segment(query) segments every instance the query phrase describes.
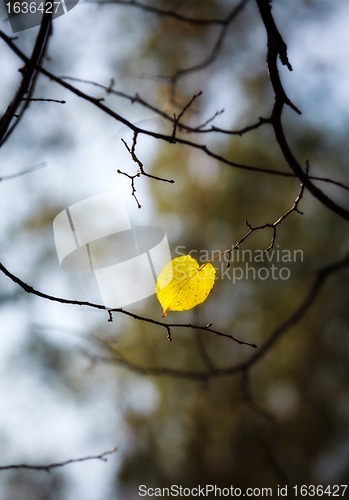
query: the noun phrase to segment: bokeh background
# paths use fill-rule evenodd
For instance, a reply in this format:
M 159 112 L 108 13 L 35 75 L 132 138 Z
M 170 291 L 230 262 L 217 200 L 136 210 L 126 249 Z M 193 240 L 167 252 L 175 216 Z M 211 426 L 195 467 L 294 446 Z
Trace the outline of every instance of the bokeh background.
M 308 313 L 248 373 L 216 378 L 205 383 L 172 376 L 133 371 L 127 363 L 140 367 L 198 371 L 230 366 L 250 356 L 252 349 L 205 332 L 176 328 L 169 343 L 164 329 L 115 314 L 111 324 L 105 312 L 58 304 L 29 295 L 1 274 L 0 278 L 0 435 L 1 465 L 20 463 L 43 464 L 96 454 L 118 447 L 107 463 L 92 461 L 67 466 L 48 473 L 37 471 L 0 471 L 0 500 L 138 499 L 138 486 L 161 487 L 215 484 L 220 487 L 271 487 L 310 484 L 347 484 L 349 479 L 348 270 L 331 276 Z M 118 187 L 122 190 L 133 225 L 158 225 L 167 231 L 173 259 L 180 252 L 226 250 L 246 233 L 245 219 L 254 225 L 275 221 L 292 206 L 300 188 L 297 180 L 235 170 L 185 146 L 166 144 L 152 138 L 138 137 L 137 154 L 149 173 L 176 180 L 173 185 L 146 178 L 136 179 L 137 196 L 143 208 L 137 209 L 128 178 L 117 173 L 118 169 L 134 174 L 138 169 L 120 139 L 132 143 L 132 131 L 44 76 L 39 76 L 34 97 L 66 100 L 66 104 L 33 101 L 12 136 L 1 148 L 1 177 L 44 162 L 44 167 L 23 176 L 0 182 L 1 261 L 9 270 L 40 291 L 67 298 L 102 302 L 96 283 L 62 271 L 57 261 L 52 228 L 53 219 L 61 210 L 85 198 Z M 179 79 L 174 100 L 166 77 L 207 59 L 219 34 L 219 26 L 192 25 L 123 5 L 82 1 L 68 14 L 55 20 L 44 66 L 55 74 L 94 81 L 107 86 L 113 77 L 116 90 L 139 95 L 160 109 L 176 115 L 197 91 L 203 92 L 186 113 L 183 121 L 197 127 L 223 108 L 213 125 L 236 130 L 268 116 L 274 100 L 266 69 L 266 35 L 255 2 L 250 0 L 230 27 L 219 54 L 208 67 Z M 349 6 L 346 1 L 274 0 L 273 11 L 278 27 L 288 45 L 293 72 L 280 68 L 286 91 L 303 115 L 285 109 L 284 125 L 292 147 L 302 166 L 309 159 L 311 173 L 348 183 L 349 64 Z M 305 215 L 294 213 L 279 226 L 276 242 L 279 250 L 302 250 L 304 259 L 289 263 L 289 280 L 221 279 L 223 261 L 216 262 L 218 279 L 208 301 L 189 312 L 168 314 L 169 322 L 206 324 L 259 346 L 303 301 L 319 268 L 343 257 L 349 248 L 348 225 L 305 192 L 299 207 Z M 217 134 L 181 136 L 201 143 L 232 160 L 261 167 L 287 170 L 269 127 L 264 126 L 241 137 Z M 172 125 L 150 111 L 89 84 L 74 83 L 88 94 L 104 99 L 107 105 L 136 124 L 154 131 L 171 134 Z M 4 112 L 20 80 L 20 59 L 1 41 L 0 113 Z M 188 0 L 175 8 L 195 18 L 225 17 L 237 2 Z M 155 295 L 130 310 L 161 321 L 162 311 Z M 272 236 L 267 230 L 253 234 L 243 248 L 264 251 Z M 16 42 L 29 56 L 37 33 L 37 27 L 19 33 Z M 322 185 L 327 194 L 348 207 L 347 191 L 334 186 Z M 0 6 L 1 29 L 11 36 L 4 5 Z M 174 5 L 165 0 L 150 3 L 166 10 Z M 253 263 L 255 270 L 272 263 Z

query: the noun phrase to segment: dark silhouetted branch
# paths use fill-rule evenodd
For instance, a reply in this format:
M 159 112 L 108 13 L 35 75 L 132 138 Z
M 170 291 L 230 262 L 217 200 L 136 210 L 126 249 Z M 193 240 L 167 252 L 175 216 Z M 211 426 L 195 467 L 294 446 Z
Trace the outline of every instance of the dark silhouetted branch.
M 117 451 L 117 447 L 111 450 L 103 453 L 99 455 L 89 456 L 81 458 L 75 459 L 70 459 L 63 462 L 54 463 L 46 465 L 40 465 L 20 464 L 16 465 L 0 466 L 0 471 L 15 469 L 23 469 L 40 470 L 48 472 L 55 468 L 63 467 L 70 464 L 92 460 L 101 460 L 105 462 L 109 459 L 105 457 L 114 453 Z
M 274 170 L 239 164 L 231 161 L 220 155 L 214 153 L 207 148 L 207 146 L 189 141 L 180 138 L 162 134 L 139 128 L 104 105 L 97 99 L 86 94 L 66 82 L 62 79 L 57 77 L 42 67 L 36 68 L 46 76 L 58 83 L 80 97 L 90 102 L 112 117 L 132 130 L 134 133 L 146 135 L 154 138 L 159 139 L 171 144 L 182 144 L 202 151 L 208 156 L 231 167 L 253 172 L 256 172 L 287 177 L 299 177 L 303 181 L 299 175 L 288 172 Z M 28 59 L 23 53 L 13 42 L 13 40 L 0 30 L 0 36 L 21 59 L 27 63 Z M 307 177 L 307 182 L 304 182 L 306 188 L 310 178 L 304 173 L 303 177 Z M 323 180 L 320 177 L 316 180 Z M 346 215 L 346 210 L 342 209 Z M 150 174 L 143 174 L 149 176 Z
M 273 233 L 270 245 L 264 250 L 264 254 L 274 247 L 276 236 L 276 229 L 279 224 L 289 216 L 291 212 L 296 212 L 302 215 L 304 214 L 298 210 L 298 205 L 303 195 L 305 185 L 301 184 L 299 193 L 292 207 L 280 217 L 273 223 L 266 223 L 262 225 L 253 227 L 251 225 L 246 219 L 245 223 L 249 229 L 247 233 L 239 239 L 237 243 L 231 248 L 222 252 L 205 263 L 199 268 L 201 269 L 207 264 L 226 254 L 228 255 L 228 261 L 226 267 L 229 268 L 233 251 L 237 250 L 240 246 L 253 232 L 270 228 L 273 230 Z
M 139 135 L 141 134 L 155 138 L 171 144 L 182 144 L 202 151 L 208 156 L 232 167 L 244 170 L 286 177 L 296 177 L 292 173 L 239 164 L 229 160 L 220 155 L 214 153 L 208 149 L 206 145 L 195 143 L 178 137 L 174 138 L 170 135 L 166 135 L 140 128 L 118 114 L 100 102 L 101 100 L 88 95 L 64 81 L 64 80 L 54 75 L 42 67 L 38 67 L 38 70 L 43 74 L 80 97 L 90 102 L 110 116 L 130 129 Z M 27 61 L 28 59 L 6 34 L 0 31 L 0 36 L 22 60 Z
M 129 175 L 128 173 L 124 172 L 119 169 L 116 171 L 120 174 L 123 174 L 131 180 L 131 190 L 132 190 L 131 194 L 135 199 L 139 209 L 141 208 L 139 201 L 135 194 L 136 193 L 135 182 L 135 178 L 142 175 L 156 180 L 170 183 L 174 183 L 176 181 L 169 179 L 167 179 L 152 175 L 146 172 L 145 172 L 143 164 L 136 155 L 135 150 L 137 142 L 138 132 L 134 132 L 133 142 L 131 147 L 129 147 L 125 140 L 121 138 L 121 140 L 130 154 L 134 162 L 139 165 L 139 170 L 133 175 Z
M 187 125 L 160 109 L 147 102 L 137 93 L 134 95 L 127 94 L 127 93 L 115 90 L 111 87 L 116 83 L 111 78 L 111 83 L 108 87 L 93 81 L 77 78 L 66 76 L 61 76 L 62 80 L 68 80 L 92 85 L 105 90 L 108 94 L 112 94 L 125 99 L 129 100 L 132 104 L 137 103 L 148 109 L 174 124 L 176 121 L 178 131 L 183 132 L 201 134 L 215 132 L 230 135 L 237 135 L 241 136 L 249 131 L 257 129 L 263 124 L 270 123 L 270 119 L 260 118 L 258 123 L 243 128 L 239 130 L 230 130 L 212 126 L 208 129 L 203 128 L 209 123 L 213 121 L 218 115 L 223 113 L 225 110 L 217 111 L 214 116 L 205 121 L 204 123 L 196 127 L 192 127 Z
M 228 135 L 234 135 L 241 136 L 266 124 L 271 124 L 271 119 L 260 117 L 257 123 L 247 126 L 237 130 L 233 130 L 225 129 L 214 126 L 207 129 L 203 128 L 219 114 L 220 114 L 224 111 L 221 110 L 203 124 L 196 127 L 191 127 L 178 121 L 177 126 L 177 130 L 181 132 L 201 134 L 208 133 L 220 133 Z M 108 93 L 113 94 L 128 100 L 132 103 L 138 103 L 148 109 L 174 124 L 176 119 L 160 109 L 152 105 L 140 97 L 140 96 L 137 92 L 134 96 L 112 89 L 114 82 L 111 78 L 112 85 L 107 86 L 88 80 L 64 76 L 62 80 L 69 80 L 89 84 L 103 89 Z M 333 184 L 346 190 L 349 190 L 349 186 L 333 179 L 310 175 L 309 179 L 323 182 Z M 289 177 L 299 177 L 294 174 L 287 173 Z
M 300 190 L 298 195 L 292 207 L 276 221 L 272 224 L 265 224 L 261 226 L 256 227 L 252 227 L 246 220 L 245 224 L 249 227 L 251 232 L 269 227 L 273 229 L 273 234 L 270 245 L 265 249 L 264 253 L 268 252 L 268 251 L 274 247 L 276 236 L 276 230 L 277 226 L 293 212 L 296 212 L 302 215 L 304 214 L 298 209 L 298 205 L 303 195 L 304 189 L 304 184 L 301 184 Z
M 4 115 L 0 118 L 0 147 L 12 132 L 18 123 L 29 103 L 30 102 L 26 102 L 15 122 L 13 126 L 10 129 L 10 125 L 15 115 L 18 108 L 21 104 L 25 95 L 28 94 L 29 99 L 30 98 L 34 88 L 37 73 L 37 69 L 40 64 L 44 54 L 47 44 L 51 28 L 51 21 L 52 13 L 49 13 L 45 10 L 37 37 L 34 46 L 31 57 L 26 59 L 24 67 L 20 70 L 23 76 L 18 88 Z
M 36 102 L 52 102 L 64 104 L 67 102 L 63 100 L 50 99 L 44 98 L 24 98 L 21 100 L 25 101 Z
M 192 104 L 196 98 L 202 95 L 202 94 L 201 90 L 199 93 L 193 95 L 193 96 L 190 100 L 183 108 L 179 115 L 177 117 L 174 113 L 174 122 L 173 120 L 174 125 L 173 126 L 172 137 L 175 138 L 176 134 L 176 130 L 179 122 L 181 118 L 182 118 L 184 114 L 189 108 Z
M 316 186 L 311 181 L 306 173 L 302 169 L 292 152 L 289 146 L 285 136 L 282 124 L 282 115 L 284 104 L 288 105 L 298 113 L 301 113 L 291 102 L 284 90 L 279 74 L 277 62 L 279 56 L 282 63 L 292 70 L 287 55 L 287 47 L 276 27 L 271 10 L 271 3 L 267 0 L 256 0 L 267 34 L 268 39 L 267 58 L 267 64 L 269 76 L 275 95 L 275 100 L 271 120 L 276 140 L 285 159 L 290 168 L 297 176 L 309 191 L 324 205 L 332 211 L 343 218 L 349 221 L 349 211 L 339 205 Z
M 258 347 L 254 344 L 252 344 L 239 340 L 232 335 L 223 333 L 210 328 L 211 324 L 206 326 L 193 325 L 193 324 L 166 323 L 149 318 L 144 317 L 122 309 L 123 308 L 113 309 L 106 309 L 104 305 L 83 301 L 67 299 L 54 296 L 44 293 L 31 287 L 9 271 L 0 262 L 0 271 L 21 287 L 26 292 L 51 301 L 66 304 L 85 306 L 102 310 L 107 310 L 109 319 L 108 321 L 112 320 L 111 312 L 115 312 L 123 314 L 133 318 L 133 319 L 149 323 L 163 327 L 167 332 L 168 337 L 171 337 L 169 328 L 187 328 L 206 331 L 222 337 L 228 338 L 241 345 L 246 345 L 254 348 Z

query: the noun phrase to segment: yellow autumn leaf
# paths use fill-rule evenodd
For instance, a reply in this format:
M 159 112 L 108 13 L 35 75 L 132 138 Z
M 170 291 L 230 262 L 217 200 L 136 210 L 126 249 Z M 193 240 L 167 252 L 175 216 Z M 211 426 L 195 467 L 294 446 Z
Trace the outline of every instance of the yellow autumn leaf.
M 188 255 L 176 258 L 171 261 L 164 267 L 159 276 L 156 284 L 157 290 L 157 297 L 163 309 L 165 317 L 168 310 L 177 311 L 188 310 L 203 302 L 207 297 L 211 291 L 214 284 L 215 274 L 215 268 L 209 263 L 204 264 L 200 267 L 197 261 L 190 256 Z

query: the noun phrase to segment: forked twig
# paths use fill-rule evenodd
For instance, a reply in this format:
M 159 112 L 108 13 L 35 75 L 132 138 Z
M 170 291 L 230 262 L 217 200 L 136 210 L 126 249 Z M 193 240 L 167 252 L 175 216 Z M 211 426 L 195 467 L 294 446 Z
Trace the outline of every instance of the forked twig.
M 132 146 L 130 148 L 124 139 L 121 140 L 130 154 L 134 162 L 139 166 L 139 170 L 133 175 L 129 175 L 129 174 L 118 169 L 117 172 L 126 176 L 131 180 L 131 187 L 132 191 L 131 194 L 135 199 L 140 210 L 141 206 L 136 196 L 135 179 L 136 177 L 140 177 L 142 175 L 156 180 L 170 183 L 174 183 L 174 180 L 167 179 L 152 175 L 145 172 L 143 164 L 136 155 L 135 151 L 137 140 L 138 134 L 135 130 L 133 138 Z

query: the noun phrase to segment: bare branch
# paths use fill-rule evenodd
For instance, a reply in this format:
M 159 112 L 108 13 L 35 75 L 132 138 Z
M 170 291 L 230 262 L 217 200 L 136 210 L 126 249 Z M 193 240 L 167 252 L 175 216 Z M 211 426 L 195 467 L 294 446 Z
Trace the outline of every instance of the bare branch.
M 214 120 L 218 115 L 223 113 L 224 110 L 217 111 L 214 116 L 205 121 L 204 123 L 196 127 L 191 127 L 183 123 L 179 122 L 179 120 L 170 115 L 146 101 L 137 93 L 134 95 L 127 94 L 123 92 L 115 90 L 112 88 L 115 82 L 112 78 L 111 81 L 112 85 L 106 86 L 93 81 L 77 78 L 66 76 L 61 76 L 62 80 L 68 80 L 92 85 L 105 90 L 108 94 L 112 94 L 125 99 L 129 100 L 132 104 L 137 103 L 150 110 L 174 124 L 177 120 L 177 129 L 182 132 L 202 134 L 207 133 L 216 132 L 229 135 L 237 135 L 241 136 L 249 131 L 257 129 L 263 124 L 270 123 L 270 119 L 260 117 L 257 123 L 243 128 L 239 130 L 228 130 L 213 126 L 208 129 L 204 129 L 204 127 Z
M 63 100 L 50 99 L 44 98 L 22 98 L 23 101 L 38 102 L 52 102 L 64 104 L 67 102 Z
M 314 180 L 320 181 L 333 184 L 344 189 L 349 191 L 349 186 L 345 185 L 345 184 L 334 180 L 329 178 L 325 178 L 316 176 L 309 176 L 309 179 Z
M 119 169 L 117 169 L 117 173 L 124 175 L 130 179 L 131 181 L 131 196 L 133 196 L 134 197 L 136 202 L 139 209 L 141 208 L 141 206 L 137 197 L 136 196 L 135 179 L 136 177 L 140 177 L 140 171 L 133 175 L 130 175 L 126 172 L 122 171 Z M 127 148 L 127 144 L 122 140 Z
M 268 252 L 269 250 L 273 248 L 276 237 L 276 228 L 283 220 L 287 218 L 289 214 L 295 211 L 302 215 L 304 214 L 299 211 L 298 206 L 303 194 L 305 185 L 301 184 L 299 193 L 291 209 L 290 209 L 278 219 L 273 223 L 266 223 L 260 226 L 252 227 L 250 223 L 245 219 L 245 223 L 249 230 L 244 236 L 240 238 L 236 244 L 231 248 L 222 252 L 203 264 L 200 268 L 201 269 L 209 263 L 226 254 L 228 255 L 228 261 L 226 267 L 228 268 L 230 267 L 231 257 L 233 251 L 238 249 L 241 244 L 254 232 L 259 230 L 263 230 L 266 228 L 271 228 L 273 232 L 271 243 L 268 248 L 264 250 L 264 253 Z
M 277 64 L 277 60 L 279 55 L 283 64 L 287 65 L 290 70 L 292 69 L 287 56 L 287 47 L 276 27 L 271 11 L 271 3 L 267 0 L 256 0 L 268 37 L 267 64 L 269 76 L 275 95 L 275 100 L 271 120 L 277 142 L 286 161 L 290 168 L 297 176 L 309 191 L 323 204 L 332 211 L 343 218 L 349 221 L 349 211 L 339 205 L 313 184 L 294 156 L 287 142 L 284 132 L 281 119 L 284 105 L 287 104 L 297 112 L 301 113 L 290 101 L 285 92 L 281 82 Z
M 66 82 L 61 78 L 58 77 L 41 67 L 36 68 L 43 74 L 80 97 L 90 102 L 112 117 L 138 134 L 146 135 L 154 138 L 159 139 L 171 144 L 181 144 L 201 150 L 208 156 L 231 167 L 248 171 L 280 176 L 285 177 L 299 177 L 297 174 L 293 173 L 244 165 L 231 161 L 209 150 L 206 145 L 196 143 L 180 138 L 162 134 L 139 128 L 104 105 L 97 99 L 86 94 Z M 13 42 L 12 39 L 0 30 L 0 36 L 21 59 L 27 63 L 28 59 L 23 53 Z M 143 173 L 146 175 L 150 177 L 150 174 Z M 320 177 L 316 180 L 322 180 Z
M 219 114 L 220 114 L 224 111 L 221 110 L 203 124 L 197 127 L 191 127 L 180 122 L 177 123 L 177 130 L 189 133 L 197 133 L 199 134 L 215 132 L 230 135 L 236 135 L 241 136 L 251 131 L 256 129 L 265 124 L 271 123 L 271 119 L 260 117 L 258 122 L 252 125 L 236 130 L 229 130 L 213 126 L 208 129 L 202 129 L 206 125 Z M 173 123 L 175 122 L 175 118 L 171 116 L 142 99 L 138 93 L 133 96 L 119 91 L 113 90 L 112 86 L 115 80 L 111 79 L 112 84 L 107 87 L 98 83 L 88 80 L 80 79 L 71 77 L 63 76 L 61 80 L 70 80 L 90 84 L 103 89 L 107 92 L 129 100 L 132 103 L 138 103 Z M 309 176 L 309 179 L 333 184 L 344 189 L 349 190 L 349 186 L 329 178 L 325 178 L 317 176 Z M 294 174 L 286 173 L 286 176 L 293 177 L 299 177 Z M 281 171 L 279 175 L 284 175 Z M 269 171 L 265 173 L 273 173 Z
M 193 96 L 189 102 L 184 106 L 178 117 L 174 114 L 174 122 L 172 136 L 174 139 L 176 135 L 176 129 L 180 120 L 184 114 L 189 108 L 196 98 L 202 95 L 202 91 L 201 91 L 198 93 L 193 95 Z
M 141 170 L 137 171 L 137 173 L 133 175 L 129 175 L 129 174 L 119 169 L 117 169 L 117 173 L 124 175 L 130 179 L 131 181 L 131 191 L 132 189 L 131 195 L 134 197 L 139 209 L 141 208 L 141 206 L 137 197 L 136 196 L 135 179 L 136 177 L 140 177 L 141 173 Z M 124 144 L 126 148 L 130 153 L 136 163 L 138 163 L 137 158 L 135 161 L 135 156 L 131 151 L 124 139 L 120 139 Z
M 320 269 L 315 280 L 308 293 L 294 313 L 274 330 L 267 341 L 259 348 L 257 352 L 242 362 L 226 368 L 217 368 L 202 372 L 186 370 L 186 371 L 164 368 L 142 367 L 122 359 L 111 357 L 96 356 L 92 354 L 87 354 L 96 362 L 101 362 L 113 364 L 118 364 L 132 371 L 148 375 L 161 376 L 168 376 L 200 381 L 207 381 L 214 378 L 229 376 L 245 372 L 251 368 L 265 356 L 269 353 L 271 349 L 278 340 L 300 321 L 312 305 L 328 278 L 333 274 L 349 266 L 349 254 L 341 260 Z
M 156 375 L 169 375 L 177 377 L 204 381 L 210 378 L 232 375 L 246 370 L 250 368 L 266 355 L 283 334 L 298 323 L 308 310 L 316 298 L 325 282 L 331 275 L 349 265 L 349 255 L 340 261 L 320 269 L 313 285 L 304 300 L 292 315 L 279 326 L 257 352 L 242 363 L 230 367 L 219 369 L 213 369 L 206 372 L 181 371 L 164 368 L 147 368 L 132 364 L 124 360 L 117 360 L 114 358 L 106 358 L 98 357 L 98 360 L 110 363 L 118 363 L 130 369 L 138 372 Z M 189 324 L 169 324 L 157 321 L 150 318 L 145 318 L 121 309 L 116 309 L 111 311 L 123 313 L 137 320 L 143 321 L 164 327 L 168 333 L 170 328 L 189 328 L 212 332 L 217 335 L 227 337 L 241 344 L 246 344 L 252 347 L 257 347 L 254 345 L 239 341 L 230 335 L 224 334 L 211 329 L 209 325 L 203 327 L 201 326 Z M 78 305 L 84 305 L 100 309 L 105 309 L 104 306 L 87 302 L 65 299 L 47 295 L 34 289 L 13 275 L 0 263 L 0 270 L 18 284 L 26 291 L 46 299 L 62 303 Z
M 131 317 L 134 319 L 160 326 L 166 329 L 167 333 L 167 337 L 170 341 L 172 338 L 170 328 L 187 328 L 207 331 L 215 334 L 216 335 L 228 338 L 241 345 L 247 345 L 256 349 L 257 345 L 239 340 L 232 335 L 220 332 L 211 328 L 211 324 L 204 326 L 189 324 L 172 324 L 166 323 L 149 318 L 143 317 L 122 309 L 107 309 L 109 317 L 108 321 L 112 320 L 111 312 L 118 312 Z M 39 291 L 30 286 L 11 273 L 0 263 L 0 270 L 13 281 L 21 287 L 27 292 L 49 300 L 66 304 L 71 304 L 83 306 L 87 306 L 99 309 L 106 309 L 105 306 L 84 301 L 80 301 L 61 298 L 49 295 Z M 279 224 L 293 211 L 298 211 L 298 204 L 301 198 L 303 191 L 303 186 L 301 186 L 300 192 L 292 208 L 288 211 L 273 224 L 266 224 L 253 228 L 246 222 L 250 229 L 234 246 L 232 249 L 227 250 L 209 261 L 210 262 L 221 255 L 227 253 L 231 255 L 232 251 L 239 247 L 240 244 L 254 231 L 268 227 L 272 227 L 274 232 L 273 235 L 272 245 L 275 240 L 275 227 Z M 200 267 L 204 267 L 207 263 Z M 227 265 L 229 268 L 229 261 Z
M 222 28 L 210 54 L 201 62 L 191 67 L 179 70 L 176 73 L 169 77 L 164 77 L 160 76 L 156 77 L 169 82 L 171 86 L 171 99 L 173 103 L 175 100 L 175 88 L 178 80 L 185 76 L 202 70 L 206 68 L 212 64 L 217 59 L 230 25 L 232 22 L 243 9 L 248 0 L 241 0 L 237 6 L 233 8 L 233 9 L 227 17 L 224 24 L 222 24 Z
M 143 164 L 138 158 L 135 153 L 136 143 L 137 145 L 137 140 L 139 132 L 135 131 L 131 148 L 129 148 L 126 142 L 122 139 L 122 141 L 129 152 L 134 162 L 138 164 L 140 171 L 139 169 L 139 174 L 156 180 L 170 183 L 174 183 L 176 181 L 169 179 L 167 179 L 152 175 L 146 172 L 145 172 Z
M 27 93 L 30 98 L 34 88 L 37 72 L 37 68 L 40 64 L 44 54 L 47 44 L 51 28 L 51 23 L 52 13 L 48 13 L 45 9 L 41 24 L 30 59 L 26 58 L 25 64 L 21 71 L 23 76 L 18 88 L 4 115 L 0 118 L 0 147 L 12 132 L 18 123 L 29 103 L 28 101 L 22 109 L 16 121 L 11 128 L 9 128 L 14 116 L 24 97 Z
M 132 191 L 131 194 L 135 199 L 139 209 L 142 208 L 135 194 L 136 193 L 135 182 L 135 178 L 143 175 L 150 178 L 160 181 L 171 183 L 176 182 L 173 180 L 167 179 L 156 176 L 151 175 L 144 171 L 144 167 L 143 164 L 135 154 L 136 143 L 137 143 L 138 132 L 134 132 L 133 142 L 131 147 L 129 147 L 124 139 L 121 140 L 130 154 L 133 160 L 140 167 L 136 174 L 130 176 L 128 173 L 124 172 L 119 169 L 116 171 L 120 174 L 123 174 L 131 180 L 131 187 Z
M 216 112 L 215 113 L 212 117 L 208 119 L 201 125 L 190 131 L 198 133 L 202 132 L 201 128 L 202 129 L 210 123 L 218 116 L 223 113 L 224 113 L 224 109 L 221 110 Z M 208 130 L 204 130 L 204 132 L 213 131 L 212 128 Z
M 257 352 L 245 361 L 230 368 L 222 369 L 218 372 L 214 372 L 213 376 L 221 376 L 234 374 L 250 368 L 265 356 L 279 339 L 288 331 L 299 322 L 312 305 L 326 281 L 330 276 L 338 271 L 343 269 L 349 265 L 349 254 L 341 260 L 320 269 L 314 282 L 307 295 L 295 312 L 277 328 L 274 331 L 269 338 L 261 347 Z
M 0 182 L 8 180 L 22 176 L 28 173 L 30 173 L 36 170 L 46 167 L 46 163 L 44 162 L 43 162 L 27 169 L 25 169 L 19 172 L 12 174 L 0 177 Z
M 103 453 L 99 455 L 89 456 L 81 458 L 75 459 L 70 459 L 63 462 L 54 463 L 47 465 L 38 465 L 20 464 L 16 465 L 0 466 L 0 470 L 21 469 L 41 470 L 45 471 L 49 473 L 52 469 L 62 467 L 74 463 L 82 462 L 92 460 L 101 460 L 105 462 L 108 460 L 105 456 L 115 453 L 117 450 L 116 446 L 115 448 L 109 451 Z
M 293 212 L 296 212 L 302 215 L 303 215 L 303 211 L 302 213 L 298 208 L 298 205 L 303 195 L 304 189 L 304 184 L 301 184 L 300 190 L 298 195 L 295 201 L 293 206 L 283 215 L 276 221 L 270 226 L 273 228 L 273 234 L 271 242 L 269 246 L 264 252 L 265 253 L 272 249 L 274 245 L 276 237 L 276 230 L 277 226 Z M 262 230 L 265 227 L 269 227 L 268 225 L 262 226 L 261 225 Z M 247 220 L 246 223 L 252 230 L 255 230 L 248 225 Z
M 145 11 L 154 13 L 159 16 L 166 17 L 170 17 L 182 22 L 197 25 L 223 25 L 227 24 L 227 18 L 200 19 L 188 16 L 183 15 L 173 10 L 165 10 L 148 5 L 147 5 L 136 0 L 88 0 L 89 2 L 94 3 L 98 3 L 102 5 L 108 5 L 112 4 L 125 5 L 138 8 Z
M 103 356 L 97 355 L 86 350 L 81 350 L 81 353 L 90 359 L 94 363 L 103 363 L 115 365 L 118 365 L 133 372 L 143 375 L 154 376 L 169 376 L 176 378 L 186 379 L 200 381 L 206 381 L 209 377 L 206 372 L 198 372 L 187 370 L 178 370 L 169 368 L 143 367 L 133 363 L 123 358 L 118 358 L 114 356 Z
M 72 300 L 49 295 L 35 289 L 21 280 L 9 271 L 0 262 L 0 270 L 14 282 L 20 286 L 24 290 L 29 293 L 54 302 L 58 302 L 64 304 L 68 304 L 82 306 L 86 306 L 102 310 L 106 310 L 108 313 L 108 322 L 111 319 L 110 312 L 115 312 L 123 314 L 133 318 L 133 319 L 149 323 L 163 327 L 167 332 L 168 337 L 172 337 L 169 330 L 171 328 L 187 328 L 206 331 L 210 332 L 222 337 L 228 338 L 241 345 L 247 345 L 254 348 L 258 346 L 237 339 L 232 335 L 223 333 L 210 328 L 211 324 L 206 326 L 202 326 L 191 324 L 184 324 L 174 323 L 170 324 L 141 316 L 122 309 L 123 308 L 113 309 L 106 309 L 104 305 L 92 303 L 87 301 Z

